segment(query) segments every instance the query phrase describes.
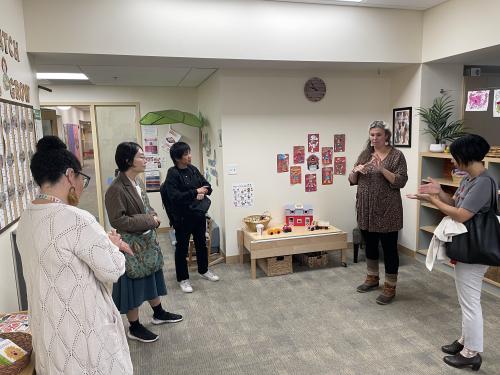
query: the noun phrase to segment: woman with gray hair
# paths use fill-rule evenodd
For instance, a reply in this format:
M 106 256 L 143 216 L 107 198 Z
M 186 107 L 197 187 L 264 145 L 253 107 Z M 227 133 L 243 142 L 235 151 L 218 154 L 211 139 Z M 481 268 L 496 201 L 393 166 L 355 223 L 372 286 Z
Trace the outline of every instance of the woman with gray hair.
M 381 241 L 384 253 L 385 279 L 383 292 L 377 297 L 376 302 L 382 305 L 390 304 L 395 296 L 399 262 L 397 243 L 399 230 L 403 227 L 403 213 L 400 189 L 404 187 L 408 179 L 407 174 L 407 166 L 404 154 L 390 145 L 391 132 L 383 121 L 374 121 L 369 128 L 369 137 L 366 147 L 359 156 L 349 177 L 350 185 L 358 185 L 356 201 L 357 221 L 365 241 L 366 247 L 367 274 L 365 282 L 357 287 L 358 292 L 363 293 L 377 289 L 379 285 L 379 243 Z

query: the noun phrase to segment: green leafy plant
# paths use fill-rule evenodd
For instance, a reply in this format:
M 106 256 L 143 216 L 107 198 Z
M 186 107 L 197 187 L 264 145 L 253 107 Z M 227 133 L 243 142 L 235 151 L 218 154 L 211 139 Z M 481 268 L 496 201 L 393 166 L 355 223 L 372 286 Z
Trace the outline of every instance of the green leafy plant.
M 450 141 L 451 142 L 467 134 L 466 129 L 463 124 L 463 120 L 457 120 L 449 122 L 449 120 L 453 113 L 454 108 L 454 104 L 453 100 L 450 96 L 445 94 L 440 97 L 435 98 L 431 107 L 427 108 L 417 108 L 417 112 L 425 123 L 427 124 L 427 128 L 423 130 L 423 134 L 430 134 L 435 140 L 436 144 L 440 144 L 446 141 Z

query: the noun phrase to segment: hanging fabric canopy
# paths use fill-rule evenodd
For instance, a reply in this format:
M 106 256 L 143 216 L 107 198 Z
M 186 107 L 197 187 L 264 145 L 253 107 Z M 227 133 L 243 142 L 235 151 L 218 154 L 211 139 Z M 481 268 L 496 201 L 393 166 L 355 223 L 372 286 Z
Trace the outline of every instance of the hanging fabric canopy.
M 171 110 L 156 111 L 150 112 L 143 116 L 140 121 L 140 125 L 164 125 L 180 123 L 199 128 L 203 127 L 202 121 L 195 115 L 191 113 L 187 112 L 183 112 L 178 110 Z

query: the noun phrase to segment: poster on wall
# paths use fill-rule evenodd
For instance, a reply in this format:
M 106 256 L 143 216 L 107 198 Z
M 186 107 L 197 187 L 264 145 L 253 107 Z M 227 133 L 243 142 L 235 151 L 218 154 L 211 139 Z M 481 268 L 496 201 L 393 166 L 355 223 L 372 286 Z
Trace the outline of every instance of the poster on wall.
M 156 154 L 157 155 L 151 154 L 145 156 L 146 164 L 146 170 L 151 170 L 160 169 L 161 167 L 161 158 Z
M 170 128 L 166 135 L 164 141 L 163 148 L 169 151 L 172 145 L 177 142 L 181 139 L 181 134 L 177 133 L 175 130 L 171 129 Z
M 396 147 L 411 147 L 412 120 L 412 107 L 406 107 L 404 108 L 397 108 L 393 109 L 393 127 L 392 131 L 393 135 L 393 145 Z
M 145 173 L 146 190 L 149 191 L 159 191 L 160 187 L 160 171 L 158 170 L 146 170 Z
M 322 185 L 331 185 L 333 182 L 333 167 L 323 167 L 322 170 Z
M 305 147 L 303 146 L 294 146 L 293 149 L 293 163 L 296 164 L 303 164 L 305 160 Z
M 334 136 L 334 152 L 345 152 L 345 134 L 337 134 L 335 135 Z
M 144 149 L 145 154 L 155 155 L 158 154 L 158 135 L 157 127 L 155 126 L 143 126 L 142 129 Z
M 332 164 L 333 147 L 322 147 L 322 164 L 324 165 L 328 165 Z
M 489 99 L 489 90 L 480 90 L 476 91 L 469 91 L 467 95 L 466 111 L 487 111 L 488 107 Z
M 67 145 L 70 152 L 71 152 L 77 157 L 80 162 L 82 162 L 80 152 L 80 146 L 81 142 L 80 137 L 80 126 L 76 124 L 65 124 Z
M 308 192 L 313 192 L 317 191 L 317 181 L 316 174 L 306 174 L 305 177 L 305 191 Z
M 496 89 L 495 91 L 494 89 L 493 102 L 493 117 L 500 117 L 500 89 Z
M 313 154 L 312 154 L 308 156 L 307 161 L 307 169 L 312 172 L 318 171 L 319 169 L 319 158 L 317 155 Z
M 337 175 L 345 175 L 346 173 L 346 157 L 335 157 L 334 166 L 334 174 Z
M 312 153 L 315 152 L 319 152 L 319 134 L 315 133 L 317 134 L 308 134 L 308 152 Z
M 234 207 L 252 207 L 254 204 L 254 188 L 252 183 L 241 183 L 237 184 L 233 184 L 232 187 L 233 199 L 232 199 Z
M 287 154 L 277 154 L 277 172 L 279 173 L 288 172 L 289 168 L 289 155 Z
M 293 185 L 297 184 L 301 184 L 301 177 L 302 175 L 301 170 L 301 166 L 291 166 L 290 169 L 290 184 Z

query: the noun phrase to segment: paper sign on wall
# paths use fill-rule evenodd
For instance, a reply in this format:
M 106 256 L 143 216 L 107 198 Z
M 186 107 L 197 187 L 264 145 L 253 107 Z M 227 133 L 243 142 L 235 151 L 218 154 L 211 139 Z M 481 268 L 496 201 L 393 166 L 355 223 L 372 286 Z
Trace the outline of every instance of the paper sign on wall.
M 319 152 L 319 134 L 315 133 L 317 134 L 308 134 L 308 152 L 312 153 L 315 152 Z
M 346 158 L 344 157 L 335 157 L 334 166 L 334 174 L 337 175 L 345 175 L 346 171 Z
M 288 172 L 289 166 L 289 155 L 287 154 L 277 154 L 277 172 L 279 173 Z
M 252 207 L 254 204 L 254 188 L 252 183 L 241 183 L 237 184 L 233 184 L 232 187 L 233 199 L 232 199 L 234 207 Z
M 181 138 L 181 134 L 177 133 L 175 130 L 171 129 L 169 129 L 169 130 L 165 137 L 163 146 L 166 150 L 170 150 L 171 146 L 175 143 L 179 141 Z
M 337 134 L 335 135 L 334 136 L 334 152 L 345 152 L 345 134 Z
M 317 191 L 317 181 L 316 174 L 306 174 L 305 177 L 305 191 L 308 192 L 312 192 Z
M 328 165 L 332 164 L 332 161 L 333 147 L 322 147 L 322 164 L 324 165 Z
M 333 182 L 333 167 L 323 167 L 322 170 L 322 184 L 325 185 L 331 185 Z
M 493 117 L 500 117 L 500 89 L 496 89 L 495 91 L 494 89 L 493 104 Z
M 303 146 L 294 146 L 293 149 L 293 163 L 296 164 L 303 164 L 305 160 L 305 147 Z
M 301 166 L 291 166 L 290 169 L 290 184 L 292 185 L 297 184 L 301 184 Z
M 489 90 L 480 90 L 478 91 L 469 91 L 467 96 L 467 100 L 466 111 L 486 111 L 488 107 L 489 97 Z

